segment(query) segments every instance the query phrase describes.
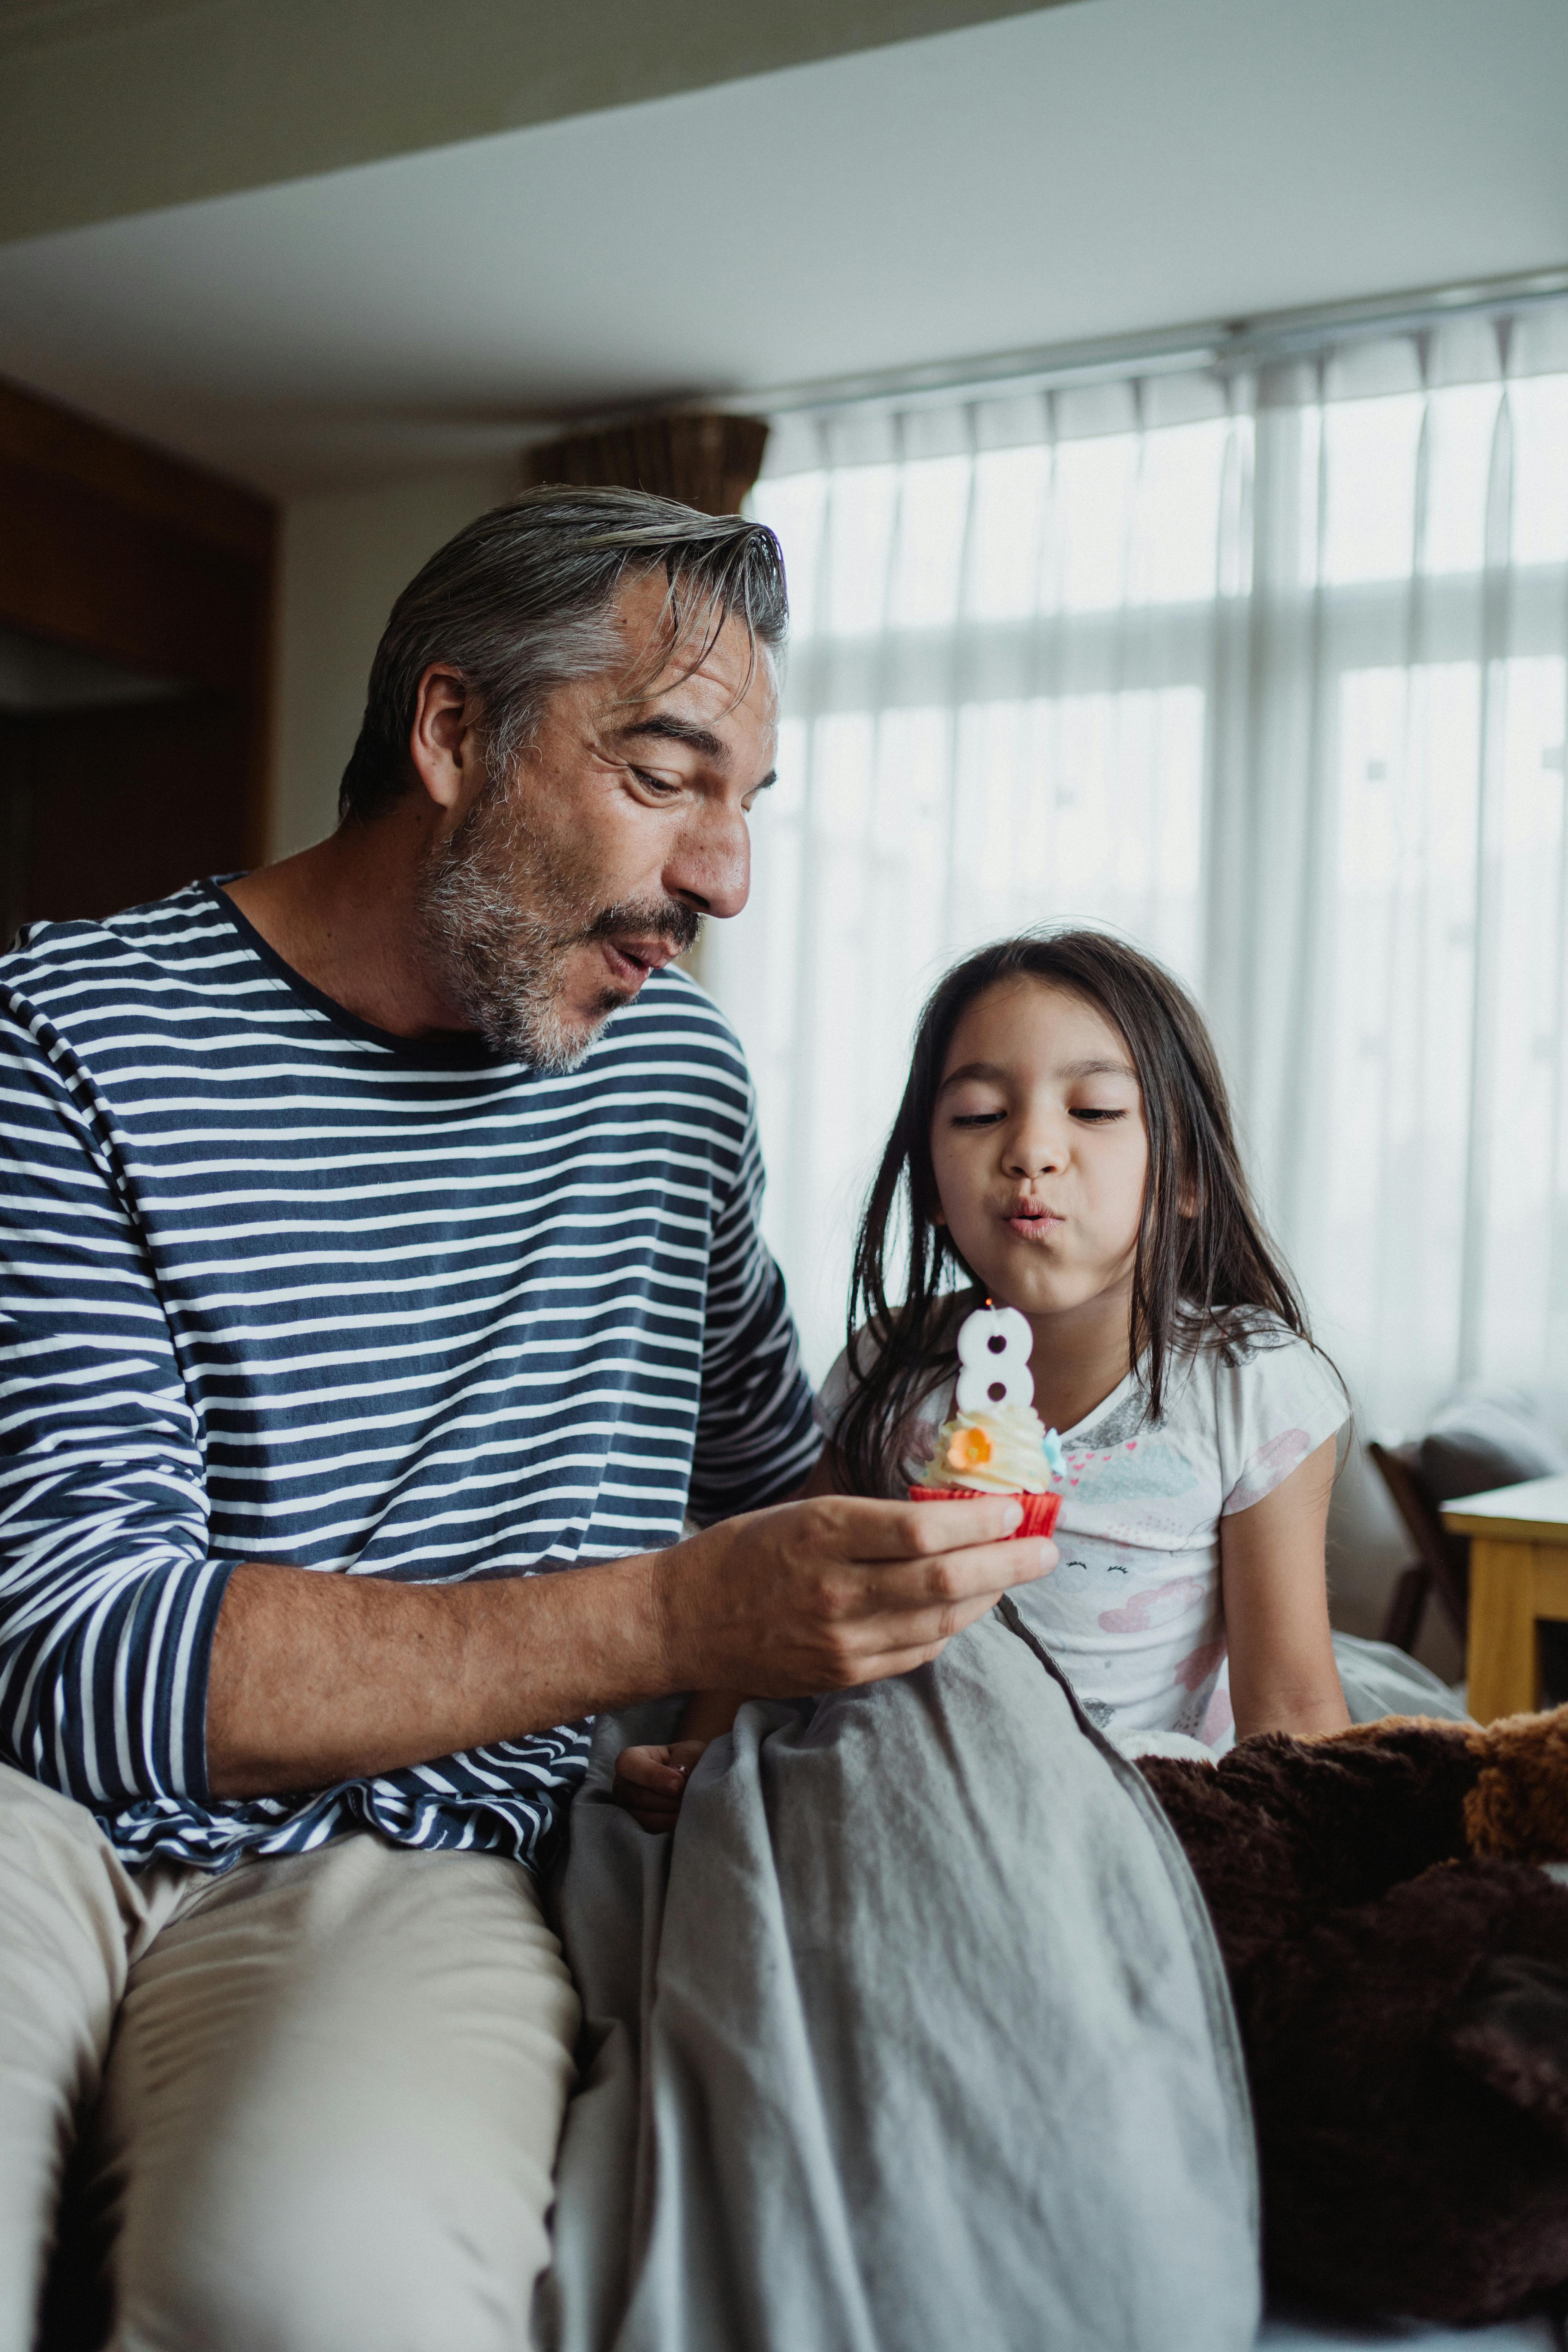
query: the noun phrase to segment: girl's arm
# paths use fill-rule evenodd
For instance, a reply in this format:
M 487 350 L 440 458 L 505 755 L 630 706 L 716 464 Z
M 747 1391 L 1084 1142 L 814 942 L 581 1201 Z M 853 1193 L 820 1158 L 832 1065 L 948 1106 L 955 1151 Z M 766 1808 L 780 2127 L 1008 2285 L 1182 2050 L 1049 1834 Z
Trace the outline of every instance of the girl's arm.
M 697 1692 L 689 1698 L 678 1728 L 677 1737 L 679 1741 L 697 1741 L 704 1745 L 732 1728 L 735 1717 L 747 1695 L 737 1691 L 712 1690 Z
M 1336 1440 L 1326 1441 L 1262 1501 L 1219 1521 L 1223 1599 L 1230 1665 L 1230 1687 L 1238 1739 L 1268 1729 L 1305 1736 L 1343 1729 L 1350 1721 L 1332 1653 L 1328 1610 L 1325 1549 L 1328 1510 L 1335 1470 Z

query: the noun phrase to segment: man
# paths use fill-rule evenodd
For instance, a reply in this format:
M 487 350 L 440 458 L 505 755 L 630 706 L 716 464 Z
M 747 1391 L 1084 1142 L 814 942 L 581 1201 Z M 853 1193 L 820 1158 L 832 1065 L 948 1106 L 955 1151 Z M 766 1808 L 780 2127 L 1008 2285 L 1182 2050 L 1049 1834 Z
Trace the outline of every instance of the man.
M 65 2161 L 72 2147 L 112 2278 L 116 2347 L 502 2347 L 522 2342 L 573 2060 L 577 2003 L 532 1878 L 585 1764 L 584 1717 L 607 1705 L 701 1685 L 801 1695 L 905 1671 L 1051 1559 L 1005 1501 L 918 1508 L 797 1495 L 816 1450 L 783 1285 L 757 1232 L 761 1177 L 748 1079 L 731 1033 L 670 959 L 748 893 L 747 812 L 771 779 L 784 583 L 770 534 L 629 493 L 546 490 L 485 516 L 434 557 L 394 607 L 331 839 L 280 866 L 111 919 L 38 927 L 5 961 L 6 1433 L 0 1664 L 0 2352 L 28 2347 Z

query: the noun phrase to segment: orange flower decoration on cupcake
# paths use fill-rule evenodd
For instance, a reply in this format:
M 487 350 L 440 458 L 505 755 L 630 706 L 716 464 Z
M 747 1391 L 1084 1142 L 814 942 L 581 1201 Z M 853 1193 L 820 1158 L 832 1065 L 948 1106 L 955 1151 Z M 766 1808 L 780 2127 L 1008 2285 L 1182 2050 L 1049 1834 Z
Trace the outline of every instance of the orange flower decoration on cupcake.
M 991 1461 L 994 1450 L 991 1439 L 984 1429 L 972 1426 L 958 1429 L 949 1442 L 947 1457 L 950 1467 L 958 1472 L 978 1468 Z

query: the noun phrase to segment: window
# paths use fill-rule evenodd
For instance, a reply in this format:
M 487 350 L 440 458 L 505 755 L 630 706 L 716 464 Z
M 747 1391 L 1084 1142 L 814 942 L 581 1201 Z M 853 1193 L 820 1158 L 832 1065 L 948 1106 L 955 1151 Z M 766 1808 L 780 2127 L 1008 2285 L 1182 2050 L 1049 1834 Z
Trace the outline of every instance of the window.
M 941 408 L 842 412 L 780 422 L 754 506 L 784 541 L 795 610 L 777 792 L 757 815 L 755 897 L 742 918 L 711 931 L 708 972 L 752 1055 L 770 1171 L 770 1235 L 789 1277 L 816 1374 L 840 1345 L 853 1218 L 900 1092 L 917 1004 L 943 967 L 973 944 L 1047 919 L 1110 923 L 1173 966 L 1199 992 L 1221 1044 L 1264 1208 L 1304 1283 L 1319 1327 L 1375 1421 L 1410 1423 L 1458 1377 L 1568 1386 L 1568 860 L 1563 761 L 1568 606 L 1568 312 L 1545 308 L 1514 321 L 1458 323 L 1228 378 L 1204 373 Z

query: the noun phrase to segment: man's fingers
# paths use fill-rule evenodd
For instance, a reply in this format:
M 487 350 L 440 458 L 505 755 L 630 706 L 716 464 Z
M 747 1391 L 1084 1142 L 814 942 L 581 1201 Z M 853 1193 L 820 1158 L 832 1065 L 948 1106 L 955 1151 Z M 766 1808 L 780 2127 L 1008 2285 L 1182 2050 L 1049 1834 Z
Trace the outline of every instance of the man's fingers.
M 948 1640 L 990 1611 L 1009 1585 L 1028 1581 L 1056 1566 L 1056 1548 L 1044 1539 L 1028 1539 L 881 1568 L 849 1568 L 837 1597 L 839 1604 L 831 1626 L 824 1629 L 816 1679 L 816 1687 L 847 1687 L 895 1670 L 879 1663 L 892 1654 L 934 1655 Z
M 994 1608 L 994 1599 L 982 1594 L 966 1602 L 948 1608 L 897 1618 L 878 1620 L 865 1629 L 864 1647 L 835 1687 L 849 1688 L 900 1675 L 934 1660 L 954 1636 Z
M 1012 1536 L 1022 1519 L 1022 1507 L 1015 1496 L 995 1496 L 931 1503 L 889 1503 L 863 1498 L 836 1498 L 828 1507 L 836 1517 L 839 1547 L 846 1557 L 865 1561 L 933 1556 L 1002 1540 Z
M 853 1688 L 904 1675 L 937 1658 L 953 1636 L 988 1612 L 994 1604 L 977 1600 L 955 1612 L 901 1622 L 891 1627 L 881 1628 L 887 1645 L 868 1647 L 854 1669 L 837 1687 Z
M 857 1680 L 864 1677 L 861 1672 L 868 1659 L 896 1651 L 919 1650 L 931 1656 L 947 1642 L 994 1608 L 998 1594 L 983 1592 L 963 1601 L 907 1612 L 880 1615 L 863 1625 L 855 1662 Z
M 909 1558 L 892 1563 L 852 1567 L 847 1571 L 845 1592 L 848 1614 L 858 1617 L 893 1615 L 934 1605 L 963 1603 L 983 1596 L 986 1606 L 1013 1586 L 1035 1580 L 1054 1570 L 1058 1557 L 1055 1545 L 1045 1538 L 1022 1538 L 942 1553 L 932 1558 Z

